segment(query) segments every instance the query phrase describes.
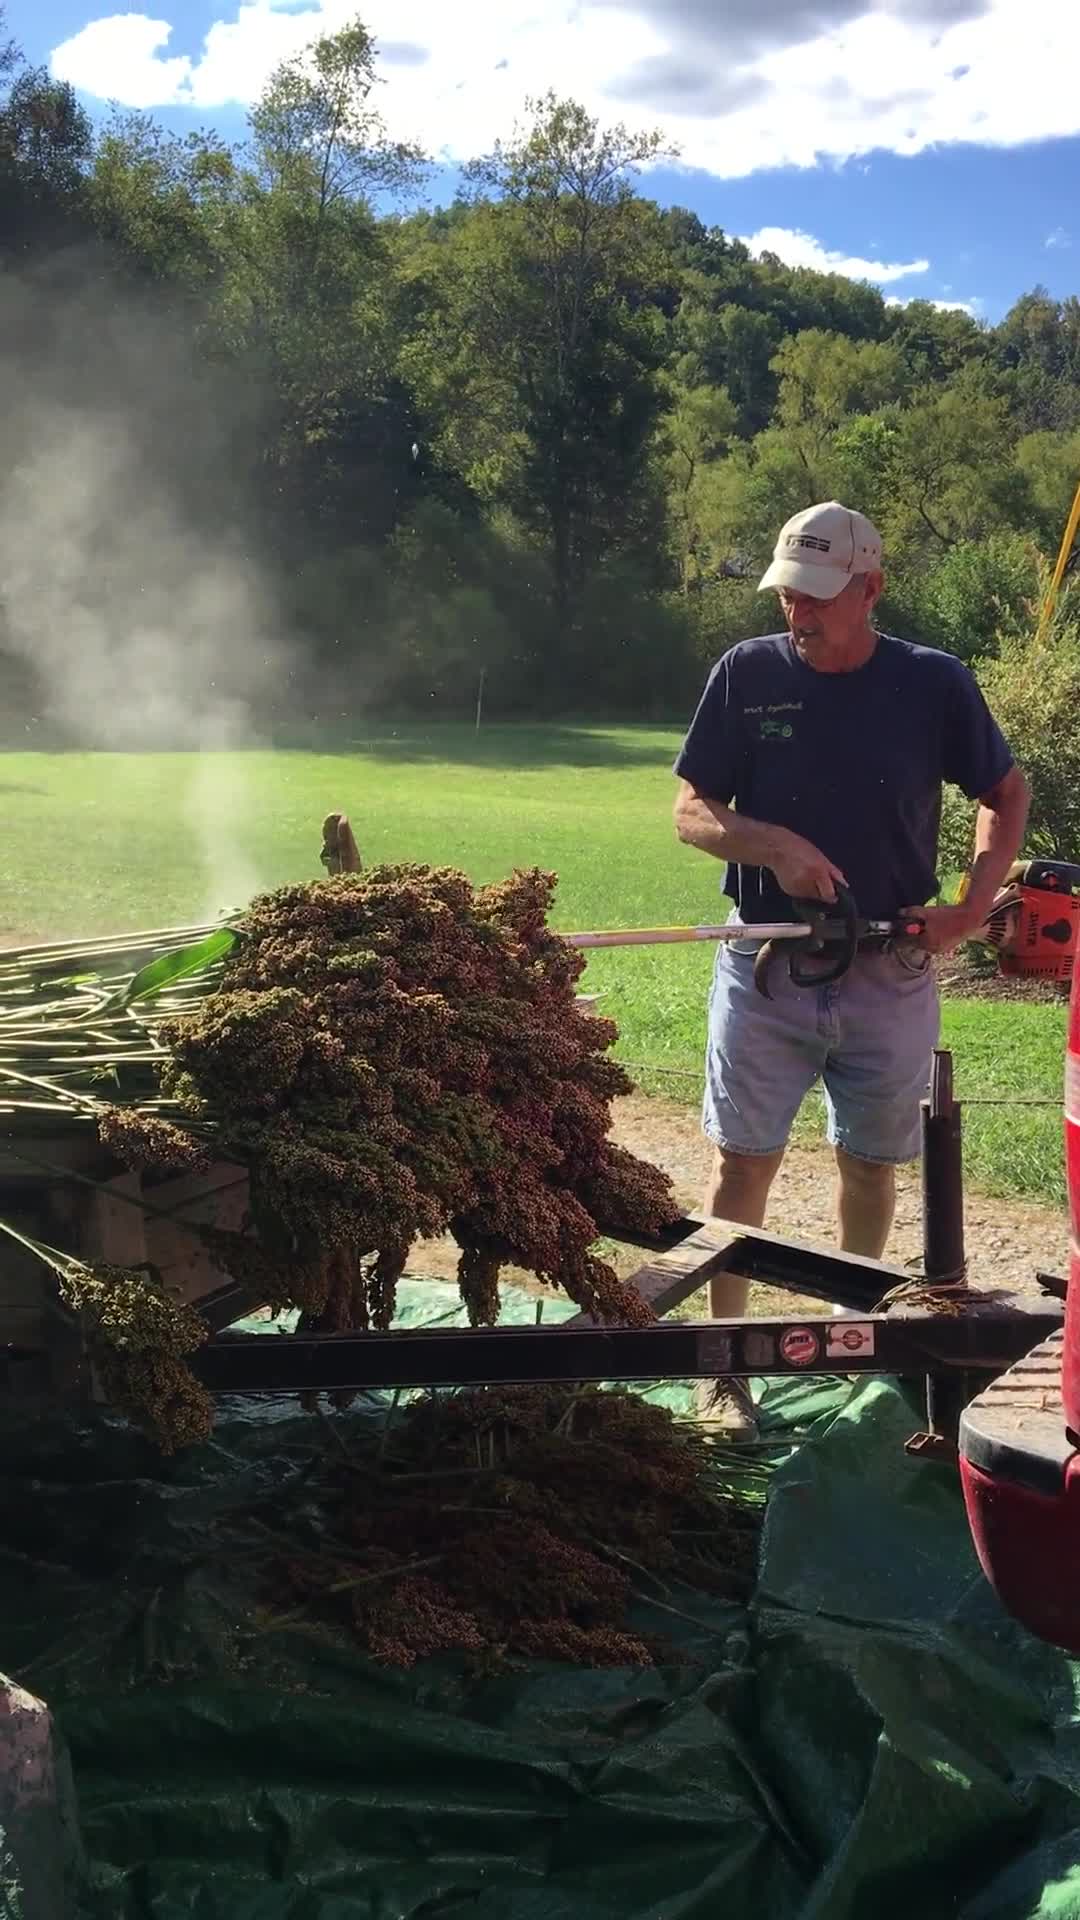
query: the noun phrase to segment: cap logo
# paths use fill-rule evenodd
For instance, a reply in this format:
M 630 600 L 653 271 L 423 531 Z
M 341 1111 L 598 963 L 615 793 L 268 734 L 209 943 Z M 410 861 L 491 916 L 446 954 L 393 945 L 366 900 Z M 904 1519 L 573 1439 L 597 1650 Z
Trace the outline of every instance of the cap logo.
M 784 540 L 787 547 L 807 548 L 826 553 L 831 550 L 831 540 L 805 534 L 788 534 Z

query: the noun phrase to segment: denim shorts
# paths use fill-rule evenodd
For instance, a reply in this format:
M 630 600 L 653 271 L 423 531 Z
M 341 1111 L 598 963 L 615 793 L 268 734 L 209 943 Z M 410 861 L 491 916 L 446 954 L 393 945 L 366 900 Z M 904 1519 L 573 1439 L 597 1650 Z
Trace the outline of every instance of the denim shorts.
M 709 1000 L 703 1129 L 714 1144 L 745 1155 L 768 1155 L 783 1149 L 804 1096 L 821 1079 L 827 1100 L 829 1141 L 854 1157 L 878 1163 L 905 1163 L 920 1152 L 920 1104 L 928 1089 L 931 1056 L 939 1036 L 939 1006 L 935 975 L 926 955 L 913 949 L 860 953 L 846 975 L 830 985 L 800 988 L 791 983 L 782 949 L 770 970 L 771 1002 L 759 994 L 752 979 L 756 947 L 720 945 Z

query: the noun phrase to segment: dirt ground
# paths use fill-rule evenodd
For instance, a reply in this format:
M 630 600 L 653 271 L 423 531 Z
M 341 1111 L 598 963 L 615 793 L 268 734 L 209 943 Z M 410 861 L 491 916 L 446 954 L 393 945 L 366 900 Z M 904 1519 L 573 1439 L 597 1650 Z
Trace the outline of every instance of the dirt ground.
M 1068 1004 L 1071 983 L 1002 974 L 986 951 L 971 956 L 962 950 L 937 962 L 938 983 L 942 995 L 957 998 L 1012 1002 Z
M 966 1201 L 966 1235 L 970 1284 L 1036 1291 L 1036 1270 L 1065 1274 L 1067 1259 L 1067 1224 L 1063 1214 L 1015 1199 L 999 1200 L 968 1190 Z M 695 1110 L 662 1098 L 635 1094 L 615 1104 L 612 1137 L 623 1146 L 662 1167 L 672 1178 L 678 1200 L 688 1209 L 699 1209 L 710 1149 L 700 1133 Z M 832 1156 L 826 1148 L 797 1148 L 790 1151 L 773 1190 L 768 1228 L 808 1242 L 834 1243 Z M 918 1164 L 899 1173 L 896 1222 L 885 1258 L 897 1265 L 919 1258 L 921 1246 L 921 1194 Z M 456 1271 L 457 1249 L 451 1241 L 417 1244 L 410 1262 L 410 1274 L 452 1279 Z M 753 1287 L 750 1312 L 790 1311 L 795 1297 Z M 615 1263 L 623 1275 L 632 1272 L 646 1257 L 634 1249 L 619 1248 Z M 540 1295 L 544 1292 L 531 1276 L 506 1275 Z M 695 1296 L 693 1311 L 704 1310 L 704 1300 Z

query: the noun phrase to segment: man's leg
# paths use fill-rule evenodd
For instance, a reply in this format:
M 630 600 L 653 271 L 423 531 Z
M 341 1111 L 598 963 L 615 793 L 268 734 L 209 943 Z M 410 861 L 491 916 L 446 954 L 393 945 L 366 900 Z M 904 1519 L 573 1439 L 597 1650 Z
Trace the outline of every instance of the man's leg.
M 753 985 L 753 955 L 719 949 L 710 1001 L 703 1130 L 716 1149 L 703 1203 L 707 1214 L 750 1227 L 762 1225 L 770 1187 L 781 1162 L 795 1113 L 820 1070 L 825 1050 L 819 1031 L 817 991 L 796 989 L 779 967 L 772 1000 L 765 1000 Z M 699 1411 L 730 1434 L 748 1437 L 756 1430 L 756 1414 L 749 1391 L 741 1379 L 721 1379 L 703 1385 L 698 1397 Z M 710 1282 L 710 1312 L 714 1318 L 742 1317 L 746 1309 L 749 1282 L 739 1276 L 720 1274 Z
M 704 1208 L 706 1214 L 751 1227 L 763 1226 L 770 1188 L 783 1159 L 783 1149 L 775 1153 L 747 1155 L 716 1147 L 705 1193 Z M 750 1282 L 740 1275 L 718 1274 L 709 1281 L 709 1307 L 712 1318 L 739 1318 L 745 1316 Z
M 845 1252 L 874 1259 L 882 1258 L 891 1227 L 895 1208 L 896 1183 L 894 1164 L 861 1160 L 837 1146 L 836 1159 L 838 1172 L 837 1205 L 841 1249 Z
M 895 1167 L 918 1157 L 920 1135 L 920 1103 L 928 1086 L 931 1055 L 940 1030 L 937 994 L 933 973 L 887 952 L 861 957 L 835 990 L 836 1037 L 823 1073 L 829 1114 L 829 1138 L 835 1149 L 838 1174 L 838 1207 L 841 1247 L 848 1252 L 878 1260 L 884 1253 L 895 1209 Z

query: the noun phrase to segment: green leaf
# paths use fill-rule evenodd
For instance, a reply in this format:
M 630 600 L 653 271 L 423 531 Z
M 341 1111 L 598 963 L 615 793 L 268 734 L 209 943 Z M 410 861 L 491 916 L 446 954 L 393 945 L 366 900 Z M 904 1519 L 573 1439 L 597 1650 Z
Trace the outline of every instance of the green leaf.
M 160 992 L 177 981 L 200 971 L 228 954 L 236 943 L 239 936 L 233 928 L 220 928 L 196 943 L 159 957 L 140 969 L 123 993 L 122 1004 L 126 1005 Z

